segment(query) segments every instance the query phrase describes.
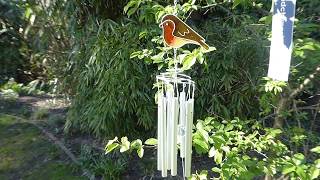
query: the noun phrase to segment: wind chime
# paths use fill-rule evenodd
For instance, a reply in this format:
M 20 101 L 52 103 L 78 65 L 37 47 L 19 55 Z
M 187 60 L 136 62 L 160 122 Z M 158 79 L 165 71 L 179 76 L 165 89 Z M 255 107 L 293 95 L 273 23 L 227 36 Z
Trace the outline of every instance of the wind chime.
M 192 135 L 193 116 L 194 106 L 194 98 L 195 84 L 190 77 L 182 73 L 182 69 L 178 69 L 177 54 L 176 56 L 177 49 L 186 44 L 196 44 L 201 46 L 206 49 L 210 47 L 205 43 L 205 39 L 202 37 L 175 15 L 169 15 L 163 16 L 160 26 L 163 30 L 163 37 L 166 45 L 174 48 L 174 68 L 162 73 L 156 77 L 158 86 L 158 132 L 157 169 L 162 172 L 162 177 L 167 177 L 169 169 L 171 176 L 177 176 L 177 165 L 178 145 L 180 148 L 180 157 L 182 161 L 183 171 L 183 177 L 191 177 Z M 176 0 L 174 2 L 175 8 L 178 0 Z

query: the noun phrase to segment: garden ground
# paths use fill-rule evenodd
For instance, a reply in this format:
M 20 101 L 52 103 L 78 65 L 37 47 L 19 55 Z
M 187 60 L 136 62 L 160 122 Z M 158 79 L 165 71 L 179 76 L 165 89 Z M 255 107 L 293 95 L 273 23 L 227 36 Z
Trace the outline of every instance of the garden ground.
M 66 135 L 63 131 L 63 126 L 66 118 L 66 114 L 68 106 L 62 98 L 54 99 L 48 96 L 22 96 L 15 100 L 8 101 L 0 100 L 0 179 L 94 179 L 151 179 L 162 179 L 160 173 L 156 171 L 156 152 L 150 148 L 146 150 L 144 158 L 141 159 L 135 155 L 123 157 L 124 161 L 115 162 L 105 161 L 104 148 L 105 142 L 102 140 L 89 135 L 85 135 L 78 132 L 72 132 Z M 193 157 L 193 169 L 205 169 L 210 166 L 214 162 L 202 157 Z M 83 146 L 91 148 L 89 154 L 84 152 Z M 177 173 L 182 174 L 182 169 L 180 165 Z M 111 175 L 103 178 L 102 174 Z M 118 161 L 119 157 L 117 155 L 114 160 Z M 183 179 L 179 177 L 176 179 Z
M 63 107 L 53 108 L 51 110 L 39 109 L 39 107 L 48 104 L 48 98 L 42 97 L 21 97 L 16 101 L 4 101 L 0 102 L 0 179 L 82 179 L 86 179 L 81 170 L 76 163 L 72 162 L 70 158 L 57 144 L 65 144 L 57 140 L 61 138 L 54 139 L 55 137 L 52 132 L 58 133 L 60 120 L 63 120 Z M 40 119 L 33 120 L 38 117 Z

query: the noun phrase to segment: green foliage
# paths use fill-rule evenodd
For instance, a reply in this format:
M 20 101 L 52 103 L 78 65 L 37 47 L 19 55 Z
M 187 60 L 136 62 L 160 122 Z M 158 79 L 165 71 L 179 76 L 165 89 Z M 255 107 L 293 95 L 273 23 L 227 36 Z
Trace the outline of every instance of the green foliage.
M 49 116 L 49 112 L 48 109 L 44 109 L 42 108 L 37 110 L 33 113 L 32 118 L 33 118 L 37 120 L 43 120 L 43 119 L 48 117 Z
M 304 179 L 315 179 L 319 177 L 320 167 L 320 158 L 312 162 L 307 162 L 303 154 L 299 153 L 291 155 L 292 152 L 278 138 L 282 133 L 280 129 L 264 128 L 261 124 L 254 120 L 240 120 L 238 117 L 231 121 L 223 120 L 217 118 L 209 117 L 203 120 L 198 120 L 192 137 L 193 145 L 196 153 L 206 155 L 213 159 L 216 165 L 211 169 L 213 173 L 218 174 L 218 179 L 252 179 L 259 176 L 268 175 L 276 178 L 282 175 L 287 176 L 293 179 L 297 178 Z M 122 137 L 120 142 L 117 137 L 107 143 L 106 148 L 106 153 L 109 154 L 114 151 L 126 152 L 131 153 L 135 150 L 140 158 L 143 156 L 143 149 L 147 147 L 153 149 L 156 145 L 156 139 L 152 138 L 145 141 L 145 145 L 138 139 L 129 143 L 127 137 Z M 202 171 L 193 175 L 191 179 L 208 179 L 208 171 Z M 320 154 L 320 147 L 311 148 L 311 152 Z M 147 146 L 147 144 L 152 144 L 152 146 Z
M 220 121 L 216 118 L 209 117 L 204 120 L 198 120 L 193 138 L 193 144 L 197 153 L 206 154 L 216 162 L 217 166 L 213 167 L 212 171 L 220 175 L 219 179 L 251 179 L 258 176 L 267 175 L 277 178 L 281 174 L 289 177 L 292 179 L 300 178 L 301 179 L 315 179 L 319 177 L 320 168 L 318 159 L 312 162 L 307 162 L 304 155 L 300 153 L 298 153 L 291 155 L 292 152 L 288 149 L 284 143 L 278 140 L 279 135 L 283 132 L 278 129 L 263 128 L 261 124 L 253 120 L 244 120 L 236 119 L 229 121 L 224 120 Z M 312 152 L 319 153 L 319 147 L 311 149 Z M 199 179 L 201 175 L 207 177 L 203 174 L 193 176 Z
M 188 46 L 184 49 L 179 49 L 178 54 L 178 61 L 182 64 L 181 68 L 187 71 L 194 79 L 200 88 L 196 92 L 196 116 L 202 117 L 208 114 L 216 114 L 225 117 L 239 116 L 251 114 L 258 114 L 256 106 L 258 102 L 255 97 L 257 93 L 257 85 L 264 71 L 259 72 L 254 70 L 262 66 L 267 55 L 267 49 L 266 47 L 267 39 L 263 36 L 266 32 L 266 28 L 261 24 L 253 24 L 259 19 L 245 15 L 225 13 L 231 21 L 219 20 L 214 13 L 220 11 L 212 8 L 219 5 L 200 2 L 204 6 L 196 5 L 195 1 L 189 1 L 181 5 L 178 4 L 176 10 L 172 5 L 155 1 L 143 1 L 131 0 L 125 8 L 125 12 L 130 16 L 134 15 L 140 22 L 149 23 L 159 22 L 163 14 L 177 12 L 182 19 L 190 17 L 187 15 L 202 8 L 211 8 L 210 18 L 196 19 L 203 25 L 199 28 L 193 27 L 203 34 L 204 34 L 208 44 L 217 46 L 218 51 L 211 53 L 206 52 L 201 49 L 194 49 L 191 53 Z M 173 67 L 173 63 L 172 54 L 170 48 L 163 48 L 163 43 L 157 31 L 143 32 L 141 34 L 145 39 L 146 34 L 150 34 L 152 38 L 150 38 L 154 45 L 153 49 L 145 49 L 133 52 L 130 57 L 133 58 L 143 59 L 147 64 L 157 64 L 159 69 L 168 68 Z M 196 64 L 197 60 L 200 64 L 204 64 L 204 68 Z M 201 16 L 201 14 L 193 13 L 197 16 Z M 198 23 L 195 21 L 188 24 L 193 24 Z M 216 49 L 212 47 L 209 52 Z M 211 92 L 220 92 L 215 94 Z
M 44 84 L 45 83 L 40 83 L 40 81 L 39 80 L 35 80 L 30 82 L 26 85 L 25 85 L 21 83 L 17 83 L 13 78 L 10 78 L 6 83 L 1 86 L 0 87 L 1 90 L 4 91 L 11 91 L 17 94 L 24 95 L 28 94 L 31 95 L 40 95 L 45 93 L 46 92 L 42 91 Z
M 256 98 L 258 91 L 257 87 L 260 82 L 260 78 L 266 73 L 264 66 L 267 54 L 267 50 L 265 47 L 267 42 L 263 35 L 266 30 L 264 26 L 250 24 L 256 20 L 244 16 L 236 17 L 236 23 L 217 20 L 213 18 L 205 22 L 203 26 L 205 29 L 204 34 L 208 34 L 206 38 L 209 44 L 215 44 L 217 49 L 214 53 L 209 53 L 205 62 L 205 67 L 196 66 L 189 72 L 197 84 L 195 113 L 203 117 L 212 114 L 218 115 L 223 117 L 246 116 L 250 116 L 254 117 L 258 112 L 257 106 L 258 102 Z M 241 22 L 240 18 L 246 19 Z
M 155 68 L 149 67 L 143 63 L 130 59 L 130 55 L 133 50 L 140 48 L 141 44 L 144 44 L 143 40 L 139 40 L 139 29 L 136 29 L 137 23 L 125 20 L 119 23 L 109 20 L 101 20 L 98 26 L 94 20 L 87 24 L 88 28 L 77 32 L 76 36 L 82 37 L 76 45 L 75 55 L 71 59 L 72 64 L 70 77 L 73 77 L 75 85 L 75 94 L 66 125 L 66 130 L 76 127 L 82 130 L 92 132 L 97 135 L 111 135 L 128 133 L 133 134 L 137 133 L 141 128 L 152 129 L 155 119 L 155 106 L 152 99 L 154 92 L 151 88 L 153 83 L 154 73 Z M 89 36 L 93 33 L 97 33 L 95 36 Z M 83 37 L 88 36 L 88 38 Z
M 139 139 L 137 139 L 131 142 L 130 141 L 129 142 L 127 137 L 122 137 L 120 142 L 116 136 L 113 140 L 109 140 L 105 148 L 106 154 L 108 154 L 119 149 L 120 149 L 120 153 L 127 152 L 129 152 L 129 155 L 132 151 L 136 151 L 137 155 L 141 158 L 143 157 L 144 153 L 144 148 L 146 147 L 150 148 L 151 147 L 155 147 L 157 144 L 157 139 L 153 138 L 147 139 L 143 145 L 142 141 Z
M 23 54 L 23 50 L 27 46 L 22 34 L 19 31 L 20 26 L 23 26 L 27 23 L 23 17 L 23 10 L 17 5 L 18 1 L 0 1 L 0 10 L 1 8 L 0 17 L 1 26 L 0 29 L 0 50 L 1 48 L 0 58 L 1 62 L 0 67 L 0 84 L 12 77 L 16 78 L 20 78 L 24 74 L 23 71 L 25 68 L 27 60 Z
M 110 156 L 106 156 L 102 154 L 99 152 L 97 152 L 87 145 L 83 145 L 81 148 L 80 161 L 82 167 L 89 170 L 93 173 L 95 177 L 101 177 L 104 179 L 110 179 L 115 180 L 120 179 L 122 173 L 124 173 L 126 168 L 127 162 L 126 158 L 122 156 L 116 156 L 114 157 Z
M 14 100 L 18 99 L 19 96 L 20 95 L 13 90 L 11 89 L 1 89 L 0 95 L 0 99 L 1 99 L 12 101 L 16 101 Z
M 51 114 L 53 115 L 49 115 L 47 122 L 51 127 L 53 127 L 58 128 L 63 126 L 65 122 L 65 117 L 61 115 L 57 114 Z
M 62 9 L 66 1 L 60 0 L 55 0 L 48 3 L 38 0 L 31 0 L 21 1 L 14 0 L 10 1 L 0 1 L 0 6 L 2 10 L 0 14 L 1 30 L 0 47 L 2 50 L 0 54 L 0 58 L 2 62 L 0 66 L 0 72 L 1 84 L 5 81 L 12 77 L 19 82 L 26 83 L 36 79 L 40 79 L 44 81 L 49 81 L 52 77 L 55 71 L 55 76 L 59 76 L 56 65 L 60 65 L 65 64 L 65 60 L 57 62 L 58 56 L 62 59 L 66 57 L 64 51 L 68 44 L 66 41 L 66 33 L 63 22 Z M 59 66 L 61 74 L 61 67 Z

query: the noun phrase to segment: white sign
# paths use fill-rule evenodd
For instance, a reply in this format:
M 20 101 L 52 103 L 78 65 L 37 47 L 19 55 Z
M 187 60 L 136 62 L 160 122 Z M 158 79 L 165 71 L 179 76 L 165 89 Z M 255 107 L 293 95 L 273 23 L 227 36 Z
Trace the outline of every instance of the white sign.
M 270 53 L 269 65 L 268 76 L 274 80 L 284 81 L 288 81 L 293 44 L 293 29 L 295 14 L 295 10 L 296 0 L 274 0 L 274 5 L 272 23 L 272 35 Z

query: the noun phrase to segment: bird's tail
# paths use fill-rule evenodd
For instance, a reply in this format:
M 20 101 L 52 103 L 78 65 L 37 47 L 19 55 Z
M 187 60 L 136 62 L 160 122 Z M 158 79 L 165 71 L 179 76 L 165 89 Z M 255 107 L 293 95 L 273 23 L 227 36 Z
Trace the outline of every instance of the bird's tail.
M 204 49 L 209 50 L 209 45 L 207 44 L 202 40 L 201 40 L 197 42 L 201 45 L 199 46 L 202 46 Z

